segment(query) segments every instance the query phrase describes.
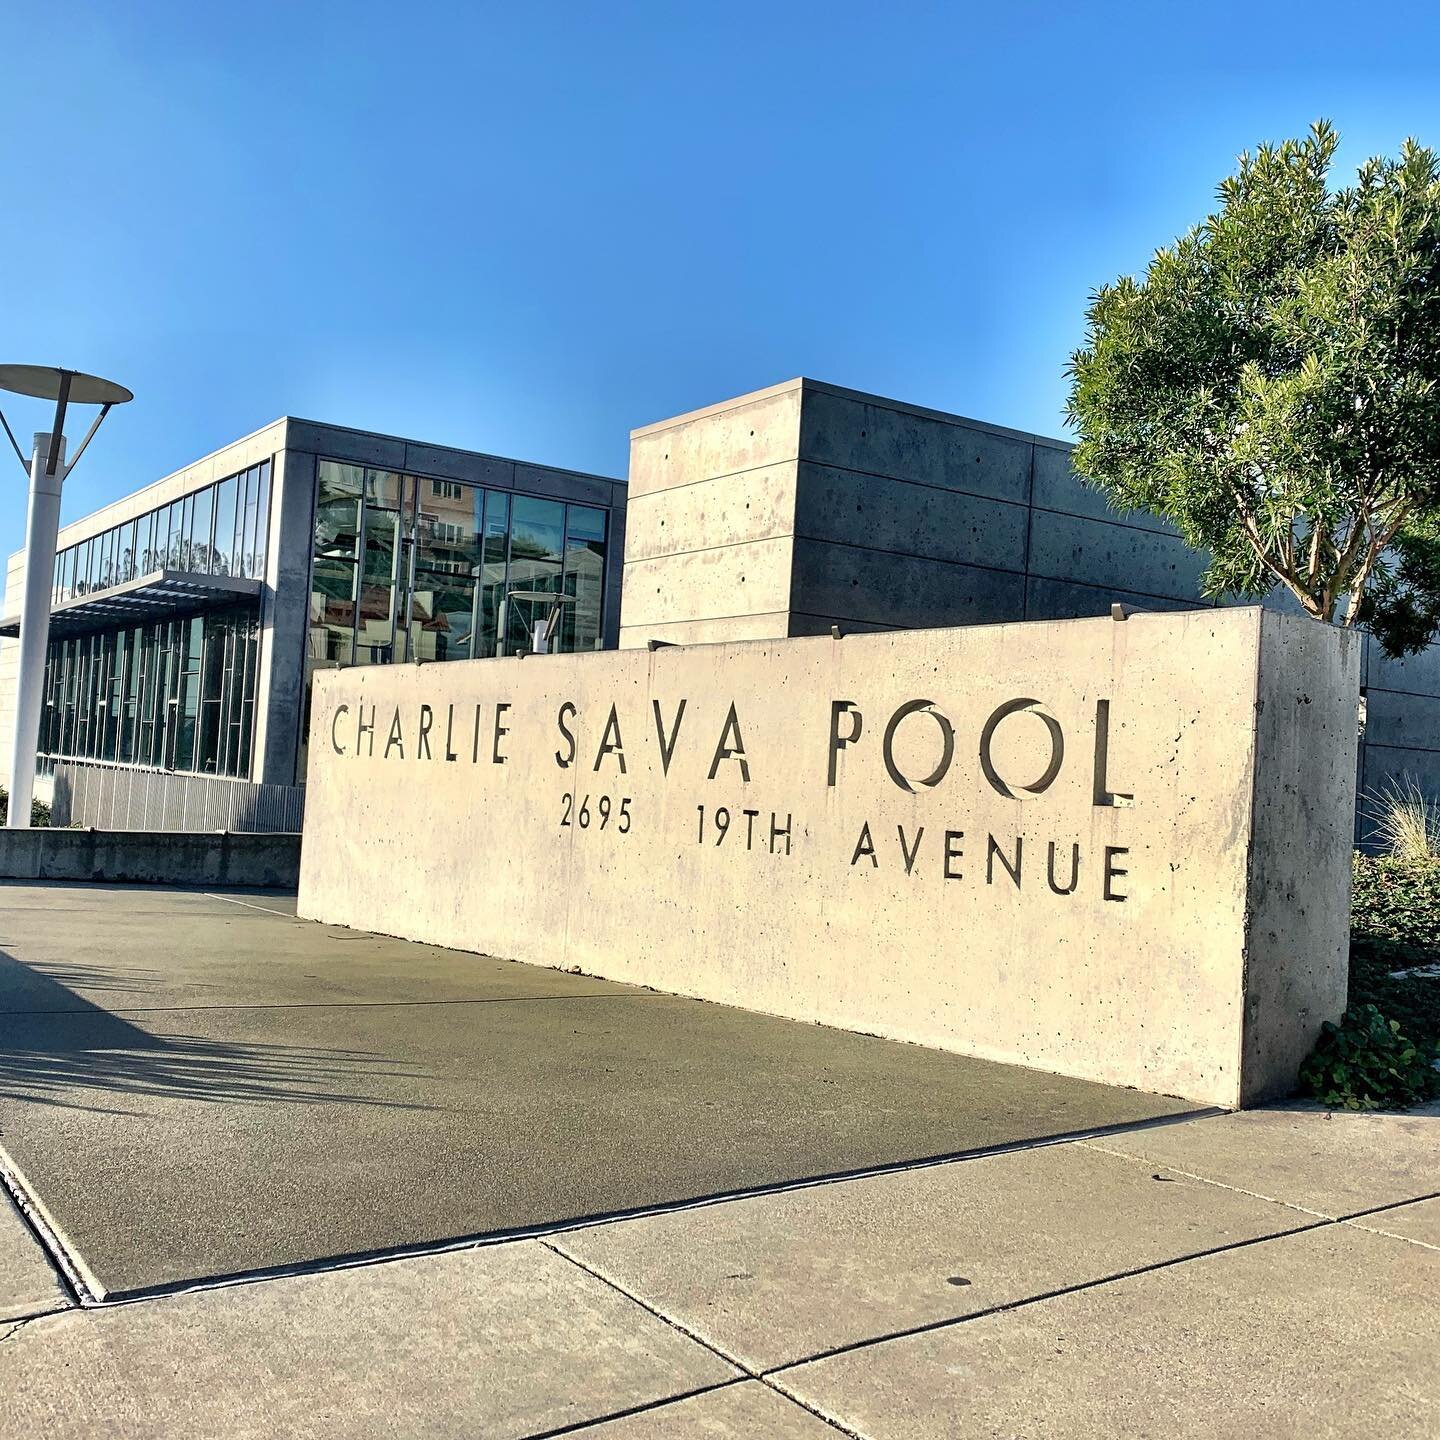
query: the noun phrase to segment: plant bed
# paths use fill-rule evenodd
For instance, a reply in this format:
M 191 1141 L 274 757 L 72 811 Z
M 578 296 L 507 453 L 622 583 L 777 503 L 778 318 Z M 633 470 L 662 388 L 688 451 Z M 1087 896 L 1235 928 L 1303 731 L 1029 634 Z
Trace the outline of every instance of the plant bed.
M 1339 1025 L 1326 1024 L 1322 1038 L 1299 1072 L 1302 1088 L 1329 1106 L 1357 1109 L 1404 1108 L 1440 1096 L 1440 1072 L 1433 1063 L 1440 1054 L 1440 860 L 1355 855 L 1347 1010 Z

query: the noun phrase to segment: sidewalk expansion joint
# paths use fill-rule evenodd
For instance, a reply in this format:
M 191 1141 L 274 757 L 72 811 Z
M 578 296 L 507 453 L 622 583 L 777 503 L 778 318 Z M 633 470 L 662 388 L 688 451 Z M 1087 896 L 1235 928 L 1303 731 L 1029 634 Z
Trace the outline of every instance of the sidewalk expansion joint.
M 666 1396 L 545 1430 L 527 1433 L 523 1440 L 551 1440 L 615 1421 L 662 1410 L 671 1405 L 747 1383 L 747 1376 L 738 1376 L 727 1380 Z
M 98 1300 L 72 1257 L 4 1150 L 0 1146 L 0 1185 L 9 1196 L 20 1215 L 21 1219 L 54 1269 L 72 1305 L 88 1306 L 97 1304 Z
M 36 1319 L 41 1318 L 38 1314 L 21 1318 L 12 1322 L 5 1322 L 0 1325 L 0 1346 L 10 1340 L 23 1328 Z M 47 1312 L 51 1313 L 64 1313 L 62 1312 Z
M 1334 1221 L 1343 1218 L 1299 1204 L 1222 1181 L 1166 1163 L 1087 1140 L 1080 1142 L 1084 1147 L 1146 1166 L 1155 1165 L 1161 1171 L 1254 1199 L 1273 1204 L 1326 1221 Z
M 1090 1140 L 1077 1142 L 1084 1147 L 1147 1166 L 1154 1165 L 1161 1171 L 1254 1199 L 1273 1204 L 1326 1221 L 1346 1223 L 1431 1199 L 1440 1198 L 1440 1192 L 1429 1192 L 1343 1213 L 1331 1213 L 1239 1186 L 1147 1157 L 1133 1154 Z
M 1101 1288 L 1117 1282 L 1163 1271 L 1230 1252 L 1273 1243 L 1317 1230 L 1338 1226 L 1344 1222 L 1325 1217 L 1306 1225 L 1200 1250 L 988 1307 L 968 1314 L 940 1319 L 832 1347 L 773 1368 L 760 1377 L 768 1382 L 793 1369 L 900 1340 L 954 1328 L 997 1315 L 1005 1314 L 1066 1296 Z
M 637 1306 L 651 1316 L 726 1363 L 741 1371 L 742 1376 L 709 1389 L 724 1388 L 748 1379 L 760 1383 L 789 1402 L 805 1410 L 837 1432 L 857 1440 L 865 1440 L 864 1436 L 815 1408 L 811 1403 L 792 1394 L 770 1381 L 766 1374 L 701 1335 L 689 1326 L 666 1313 L 588 1262 L 582 1261 L 550 1239 L 543 1239 L 539 1244 Z M 659 1407 L 652 1405 L 643 1408 L 652 1409 Z M 596 1420 L 585 1423 L 601 1423 Z
M 266 1283 L 529 1240 L 543 1240 L 583 1230 L 783 1194 L 971 1162 L 1016 1153 L 1080 1143 L 1094 1136 L 1162 1127 L 1225 1112 L 1209 1107 L 1196 1111 L 1154 1117 L 913 1159 L 766 1183 L 686 1199 L 641 1205 L 625 1210 L 590 1214 L 496 1231 L 464 1234 L 437 1240 L 390 1246 L 368 1251 L 325 1256 L 217 1274 L 198 1275 L 124 1291 L 92 1294 L 82 1288 L 81 1304 L 114 1307 L 241 1285 Z

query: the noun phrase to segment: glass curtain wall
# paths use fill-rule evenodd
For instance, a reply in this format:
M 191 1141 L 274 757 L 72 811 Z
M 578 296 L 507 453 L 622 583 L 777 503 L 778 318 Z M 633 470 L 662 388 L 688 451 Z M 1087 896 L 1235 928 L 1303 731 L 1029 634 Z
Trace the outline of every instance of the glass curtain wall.
M 265 461 L 56 553 L 53 603 L 59 604 L 163 570 L 253 579 L 264 577 L 268 537 L 271 465 Z
M 307 672 L 332 665 L 477 658 L 534 648 L 536 628 L 548 618 L 551 594 L 569 595 L 556 647 L 565 651 L 601 648 L 608 511 L 560 501 L 322 460 L 318 472 Z
M 249 605 L 56 640 L 49 647 L 39 748 L 44 759 L 75 758 L 207 774 L 249 778 L 260 635 L 257 607 Z

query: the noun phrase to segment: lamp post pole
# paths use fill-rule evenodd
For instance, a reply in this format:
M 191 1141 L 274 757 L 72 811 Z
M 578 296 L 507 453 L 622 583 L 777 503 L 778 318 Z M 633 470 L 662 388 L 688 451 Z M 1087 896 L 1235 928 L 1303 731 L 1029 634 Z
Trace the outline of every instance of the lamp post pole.
M 30 826 L 39 727 L 43 701 L 61 490 L 66 476 L 73 471 L 110 410 L 133 399 L 133 393 L 123 386 L 80 371 L 46 366 L 0 364 L 0 390 L 56 403 L 51 431 L 35 433 L 28 465 L 8 420 L 0 412 L 0 427 L 29 480 L 23 601 L 18 635 L 19 658 L 11 758 L 7 827 L 24 829 Z M 73 405 L 97 405 L 98 412 L 73 455 L 67 459 L 64 430 L 67 408 Z
M 67 472 L 64 434 L 35 433 L 31 458 L 25 553 L 25 579 L 20 624 L 15 724 L 9 781 L 8 828 L 26 828 L 30 826 L 40 718 L 43 700 L 54 567 L 62 485 Z

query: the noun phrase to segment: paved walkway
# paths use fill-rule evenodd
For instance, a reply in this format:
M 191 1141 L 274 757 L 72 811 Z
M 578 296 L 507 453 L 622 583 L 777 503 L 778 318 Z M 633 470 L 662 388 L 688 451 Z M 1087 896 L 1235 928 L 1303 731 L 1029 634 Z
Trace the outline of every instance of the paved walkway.
M 540 1437 L 946 1437 L 1431 1436 L 1440 1432 L 1440 1108 L 1410 1116 L 1331 1115 L 1305 1108 L 1171 1118 L 1112 1116 L 1103 1133 L 1045 1143 L 1017 1134 L 1008 1149 L 846 1178 L 772 1179 L 762 1192 L 599 1222 L 558 1220 L 544 1234 L 227 1282 L 180 1280 L 172 1292 L 86 1305 L 38 1238 L 45 1221 L 0 1199 L 0 1437 Z M 117 1147 L 104 1164 L 126 1203 L 110 1212 L 148 1265 L 170 1254 L 177 1274 L 213 1253 L 198 1232 L 228 1225 L 253 1253 L 256 1212 L 286 1205 L 285 1178 L 228 1218 L 205 1197 L 219 1165 L 191 1152 L 198 1130 L 185 1116 L 253 1107 L 255 1134 L 306 1099 L 268 1097 L 296 1080 L 246 1076 L 264 1095 L 204 1101 L 181 1053 L 150 1073 L 84 1079 L 175 1026 L 176 991 L 159 1020 L 137 1001 L 140 916 L 107 926 L 108 951 L 15 961 L 11 982 L 40 1010 L 60 983 L 73 997 L 47 1021 L 79 1032 L 32 1030 L 18 1007 L 0 1015 L 0 1052 L 7 1052 L 0 1145 L 45 1171 L 54 1214 L 91 1215 L 97 1186 L 80 1180 L 117 1126 L 138 1172 L 175 1168 L 197 1194 L 196 1211 L 138 1208 Z M 266 1008 L 244 986 L 301 983 L 304 960 L 286 948 L 301 926 L 271 915 L 267 933 L 241 925 L 186 982 L 197 1008 Z M 909 1131 L 904 1110 L 924 1087 L 905 1089 L 883 1056 L 931 1053 L 843 1036 L 865 1047 L 884 1106 L 862 1105 L 864 1065 L 839 1066 L 828 1118 L 849 1145 L 893 1131 L 896 1154 L 928 1141 L 935 1119 Z M 700 1144 L 645 1149 L 672 1158 L 744 1143 L 757 1160 L 808 1152 L 684 1106 L 644 1112 L 702 1132 Z M 361 1193 L 376 1173 L 373 1152 L 347 1159 L 349 1111 L 410 1117 L 398 1107 L 340 1104 L 308 1113 L 308 1133 Z M 178 940 L 180 910 L 230 903 L 131 891 L 124 904 L 150 908 L 150 966 Z M 371 985 L 369 1000 L 330 996 L 338 1011 L 403 1007 L 379 996 L 394 965 L 361 966 L 347 981 L 339 961 L 310 975 L 318 986 Z M 1014 1087 L 987 1123 L 1043 1128 L 1020 1071 L 1000 1071 Z M 105 905 L 104 892 L 73 892 L 44 918 L 63 930 L 71 908 Z M 772 1134 L 788 1133 L 790 1110 L 822 1103 L 802 1088 L 772 1110 Z M 6 951 L 37 928 L 0 903 Z M 206 1084 L 224 1085 L 225 1063 L 199 1056 Z M 646 1027 L 655 997 L 631 1004 L 636 1026 Z M 97 1228 L 86 1243 L 120 1265 Z M 433 984 L 461 982 L 443 967 L 436 951 Z M 314 1202 L 295 1189 L 313 1239 Z M 336 1235 L 353 1223 L 336 1202 Z M 403 1150 L 379 1173 L 402 1174 Z M 692 1045 L 697 1030 L 659 1034 Z
M 0 1144 L 9 1165 L 65 1240 L 90 1291 L 118 1298 L 205 1278 L 537 1228 L 806 1179 L 1104 1128 L 1193 1108 L 1176 1101 L 778 1019 L 581 976 L 301 921 L 272 898 L 116 887 L 0 886 Z
M 18 1218 L 0 1213 L 0 1363 L 0 1436 L 508 1437 L 573 1434 L 601 1437 L 991 1437 L 1434 1436 L 1440 1429 L 1440 1198 L 1440 1115 L 1375 1117 L 1279 1111 L 1222 1116 L 808 1187 L 502 1243 L 76 1310 Z

